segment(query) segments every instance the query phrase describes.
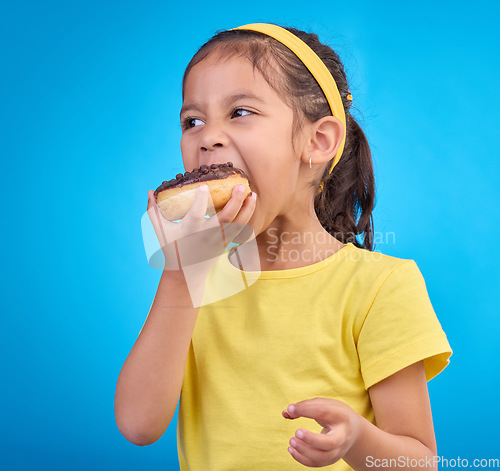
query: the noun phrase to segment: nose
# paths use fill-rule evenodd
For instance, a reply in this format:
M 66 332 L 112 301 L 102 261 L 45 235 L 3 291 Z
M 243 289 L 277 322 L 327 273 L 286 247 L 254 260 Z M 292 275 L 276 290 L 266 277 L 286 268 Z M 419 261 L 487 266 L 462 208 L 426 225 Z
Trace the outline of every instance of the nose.
M 208 123 L 203 126 L 203 130 L 201 134 L 200 141 L 200 148 L 202 152 L 206 152 L 227 147 L 228 143 L 228 138 L 220 124 L 214 123 L 208 124 Z

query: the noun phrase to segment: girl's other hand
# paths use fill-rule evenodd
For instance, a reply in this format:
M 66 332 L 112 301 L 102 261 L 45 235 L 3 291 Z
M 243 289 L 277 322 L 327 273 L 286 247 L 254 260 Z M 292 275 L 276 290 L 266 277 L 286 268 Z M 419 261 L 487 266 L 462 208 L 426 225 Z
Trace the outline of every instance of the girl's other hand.
M 313 467 L 320 467 L 333 464 L 344 457 L 357 440 L 359 433 L 359 422 L 360 416 L 351 408 L 343 402 L 326 398 L 316 398 L 289 405 L 287 409 L 282 412 L 283 417 L 290 419 L 295 419 L 299 417 L 306 417 L 314 419 L 323 429 L 320 434 L 301 428 L 296 431 L 295 436 L 291 438 L 288 450 L 295 460 L 306 466 Z

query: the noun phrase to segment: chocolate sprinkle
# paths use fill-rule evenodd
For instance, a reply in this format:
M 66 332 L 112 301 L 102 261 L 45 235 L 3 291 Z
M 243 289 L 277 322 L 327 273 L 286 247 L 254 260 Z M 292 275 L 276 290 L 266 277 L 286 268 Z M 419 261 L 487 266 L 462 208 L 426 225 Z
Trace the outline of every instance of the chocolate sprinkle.
M 157 197 L 158 193 L 164 190 L 171 188 L 179 187 L 187 184 L 216 179 L 223 179 L 233 175 L 238 174 L 246 178 L 248 178 L 244 171 L 238 168 L 234 167 L 232 162 L 228 162 L 221 164 L 212 164 L 209 168 L 207 165 L 203 165 L 199 168 L 195 169 L 191 172 L 186 171 L 184 175 L 180 173 L 176 175 L 176 178 L 168 181 L 164 181 L 154 192 L 155 197 Z

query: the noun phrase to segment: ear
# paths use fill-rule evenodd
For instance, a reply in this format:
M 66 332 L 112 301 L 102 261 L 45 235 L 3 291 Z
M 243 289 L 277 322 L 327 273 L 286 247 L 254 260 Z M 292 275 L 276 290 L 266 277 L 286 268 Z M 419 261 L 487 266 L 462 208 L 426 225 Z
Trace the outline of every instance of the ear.
M 317 164 L 326 163 L 334 157 L 341 143 L 345 133 L 345 129 L 343 124 L 338 118 L 331 116 L 326 116 L 311 124 L 309 136 L 309 143 L 303 156 L 303 162 L 309 164 L 309 157 L 312 163 Z

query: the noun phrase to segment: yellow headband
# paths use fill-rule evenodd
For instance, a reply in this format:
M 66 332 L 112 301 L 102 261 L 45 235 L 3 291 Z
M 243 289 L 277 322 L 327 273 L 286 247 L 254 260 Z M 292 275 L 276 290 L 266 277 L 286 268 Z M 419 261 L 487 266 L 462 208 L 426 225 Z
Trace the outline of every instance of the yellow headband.
M 277 40 L 289 48 L 300 59 L 316 80 L 323 92 L 329 104 L 333 116 L 339 118 L 344 126 L 344 132 L 346 129 L 346 121 L 345 112 L 340 94 L 335 81 L 324 63 L 318 56 L 306 43 L 289 31 L 277 25 L 262 23 L 256 23 L 241 26 L 233 29 L 240 30 L 247 30 L 259 32 L 267 35 Z M 340 159 L 344 148 L 346 132 L 344 136 L 330 168 L 329 173 L 331 173 L 333 169 Z M 320 184 L 320 192 L 323 187 L 323 183 Z M 347 98 L 352 100 L 350 93 Z

